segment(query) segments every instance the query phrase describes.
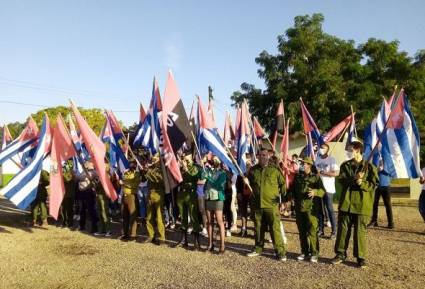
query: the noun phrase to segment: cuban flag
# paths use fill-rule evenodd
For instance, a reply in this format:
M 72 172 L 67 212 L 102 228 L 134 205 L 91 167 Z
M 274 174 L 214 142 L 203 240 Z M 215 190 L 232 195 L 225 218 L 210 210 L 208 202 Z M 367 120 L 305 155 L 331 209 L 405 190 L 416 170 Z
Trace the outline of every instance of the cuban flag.
M 392 109 L 382 133 L 381 141 L 382 145 L 381 152 L 385 170 L 394 178 L 418 178 L 422 176 L 420 165 L 420 159 L 419 155 L 420 145 L 420 138 L 418 129 L 413 115 L 410 109 L 410 104 L 402 88 L 398 97 L 394 102 Z
M 113 113 L 112 111 L 106 111 L 106 118 L 108 119 L 112 133 L 114 137 L 117 142 L 122 138 L 124 137 L 124 134 L 120 125 L 117 119 Z
M 4 163 L 7 160 L 13 157 L 19 153 L 23 153 L 26 151 L 30 150 L 32 145 L 37 141 L 38 134 L 38 130 L 37 126 L 35 122 L 32 118 L 29 118 L 27 125 L 23 131 L 18 138 L 11 142 L 5 147 L 1 150 L 0 155 L 0 164 Z
M 109 144 L 109 157 L 110 167 L 111 171 L 117 172 L 118 171 L 122 174 L 125 170 L 129 168 L 129 163 L 116 138 L 123 135 L 121 130 L 121 134 L 114 134 L 113 129 L 108 113 L 106 113 L 106 121 L 101 133 L 101 138 L 103 142 Z
M 141 146 L 147 148 L 151 153 L 153 155 L 159 152 L 159 139 L 161 132 L 160 124 L 159 119 L 159 112 L 162 108 L 160 105 L 160 97 L 158 85 L 154 78 L 153 84 L 152 97 L 149 109 L 145 119 L 142 125 L 138 130 L 135 138 L 133 144 L 136 146 Z
M 304 101 L 300 98 L 303 123 L 304 131 L 307 137 L 307 156 L 309 156 L 315 159 L 314 146 L 313 140 L 314 141 L 316 142 L 318 146 L 320 146 L 324 143 L 323 138 L 318 128 L 303 102 Z
M 381 142 L 378 143 L 380 136 L 383 131 L 391 110 L 390 105 L 384 98 L 381 106 L 377 115 L 372 121 L 370 125 L 365 129 L 364 136 L 364 154 L 363 152 L 364 159 L 371 160 L 374 165 L 377 166 L 379 165 L 379 160 L 381 157 L 380 153 L 382 146 Z
M 240 118 L 240 122 L 238 126 L 238 131 L 237 136 L 238 134 L 237 145 L 237 161 L 240 168 L 244 175 L 246 172 L 246 161 L 247 163 L 246 154 L 250 153 L 249 137 L 250 137 L 248 120 L 247 111 L 247 105 L 244 101 L 241 107 Z
M 357 139 L 357 134 L 356 127 L 355 123 L 354 112 L 352 112 L 351 117 L 350 123 L 348 129 L 348 134 L 345 149 L 347 150 L 349 145 L 353 142 L 353 140 Z
M 51 143 L 51 136 L 49 120 L 46 114 L 43 120 L 41 132 L 39 136 L 37 149 L 34 158 L 28 166 L 23 169 L 16 175 L 11 180 L 0 192 L 0 195 L 4 196 L 15 204 L 20 209 L 24 210 L 31 204 L 36 197 L 42 168 L 43 160 L 50 151 Z
M 228 154 L 225 148 L 225 145 L 218 132 L 217 128 L 213 126 L 212 120 L 207 114 L 205 110 L 199 97 L 198 98 L 198 122 L 199 126 L 198 137 L 198 141 L 199 147 L 201 154 L 206 154 L 210 152 L 219 158 L 223 164 L 227 166 L 230 171 L 234 174 L 240 174 Z

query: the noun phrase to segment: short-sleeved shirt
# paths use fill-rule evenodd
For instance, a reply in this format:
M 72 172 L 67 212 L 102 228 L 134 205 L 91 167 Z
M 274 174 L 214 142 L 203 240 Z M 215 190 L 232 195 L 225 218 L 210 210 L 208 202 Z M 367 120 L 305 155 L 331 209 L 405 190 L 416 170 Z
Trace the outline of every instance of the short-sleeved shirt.
M 319 156 L 320 157 L 317 157 L 315 161 L 315 165 L 318 171 L 328 172 L 333 171 L 338 171 L 339 167 L 334 157 L 330 156 L 323 158 Z M 322 182 L 325 189 L 327 193 L 335 193 L 335 177 L 325 176 L 320 175 Z

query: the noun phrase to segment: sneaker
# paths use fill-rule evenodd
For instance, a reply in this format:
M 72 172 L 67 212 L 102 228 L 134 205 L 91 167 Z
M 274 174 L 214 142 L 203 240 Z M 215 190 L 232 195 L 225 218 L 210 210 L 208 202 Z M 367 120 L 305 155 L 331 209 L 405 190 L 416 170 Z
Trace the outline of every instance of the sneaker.
M 312 263 L 318 263 L 318 256 L 311 256 L 310 261 Z
M 345 257 L 339 254 L 335 256 L 331 261 L 332 264 L 335 265 L 342 263 L 344 260 L 345 262 Z
M 226 237 L 231 237 L 231 231 L 230 230 L 226 230 Z
M 170 229 L 175 229 L 175 224 L 173 223 L 172 222 L 169 226 Z
M 302 254 L 298 256 L 297 259 L 298 261 L 302 261 L 305 260 L 306 257 L 305 254 Z
M 273 241 L 270 237 L 270 239 L 267 239 L 266 242 L 271 243 L 273 243 Z
M 255 251 L 249 253 L 248 252 L 247 257 L 255 257 L 260 256 L 260 253 L 259 253 Z
M 92 235 L 97 236 L 105 236 L 105 233 L 101 232 L 96 232 Z
M 365 259 L 359 258 L 357 260 L 357 264 L 359 268 L 366 268 L 367 266 Z
M 107 237 L 111 237 L 112 235 L 113 234 L 109 231 L 107 232 L 106 232 L 104 236 Z
M 206 228 L 203 228 L 201 232 L 200 233 L 202 236 L 207 237 L 208 237 L 208 233 Z
M 279 257 L 279 261 L 284 262 L 288 261 L 287 260 L 287 259 L 286 255 L 283 255 Z
M 332 232 L 334 233 L 331 233 L 330 238 L 331 240 L 335 240 L 336 238 L 336 233 Z
M 191 228 L 190 226 L 187 231 L 188 235 L 189 233 L 190 235 L 193 230 L 192 226 Z
M 230 230 L 230 231 L 234 233 L 238 231 L 238 227 L 235 225 L 233 225 Z
M 329 228 L 331 227 L 331 222 L 329 221 L 326 222 L 326 227 L 330 227 Z

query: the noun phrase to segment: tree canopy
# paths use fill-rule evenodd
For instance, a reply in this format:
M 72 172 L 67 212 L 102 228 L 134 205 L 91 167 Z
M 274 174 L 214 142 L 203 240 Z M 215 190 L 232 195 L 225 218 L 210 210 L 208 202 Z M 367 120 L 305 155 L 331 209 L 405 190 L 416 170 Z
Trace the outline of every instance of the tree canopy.
M 65 118 L 71 111 L 69 107 L 61 106 L 51 107 L 37 111 L 37 112 L 31 115 L 40 129 L 45 112 L 48 115 L 51 125 L 54 126 L 56 125 L 56 120 L 59 113 Z M 105 117 L 101 109 L 89 109 L 79 108 L 79 110 L 90 126 L 96 134 L 99 134 L 101 131 L 105 122 Z M 13 138 L 15 138 L 21 133 L 25 126 L 27 122 L 16 122 L 12 123 L 8 123 L 8 127 Z M 0 130 L 0 138 L 1 140 L 2 130 Z
M 265 81 L 266 88 L 262 90 L 249 83 L 242 83 L 240 89 L 231 96 L 233 103 L 238 104 L 247 99 L 252 114 L 269 130 L 273 127 L 276 110 L 280 100 L 284 101 L 286 117 L 291 117 L 291 130 L 298 131 L 302 129 L 302 123 L 299 100 L 302 98 L 320 129 L 326 131 L 349 114 L 351 104 L 356 114 L 356 123 L 358 130 L 362 131 L 377 113 L 384 97 L 388 98 L 392 95 L 395 85 L 404 88 L 411 102 L 413 112 L 420 128 L 425 121 L 425 116 L 420 112 L 425 110 L 425 50 L 420 50 L 413 59 L 405 52 L 399 50 L 399 42 L 395 40 L 390 42 L 373 38 L 368 39 L 367 42 L 356 46 L 354 41 L 342 39 L 324 32 L 322 26 L 325 18 L 320 14 L 297 16 L 293 27 L 287 29 L 285 33 L 277 37 L 277 54 L 273 55 L 263 50 L 255 60 L 259 67 L 258 76 Z

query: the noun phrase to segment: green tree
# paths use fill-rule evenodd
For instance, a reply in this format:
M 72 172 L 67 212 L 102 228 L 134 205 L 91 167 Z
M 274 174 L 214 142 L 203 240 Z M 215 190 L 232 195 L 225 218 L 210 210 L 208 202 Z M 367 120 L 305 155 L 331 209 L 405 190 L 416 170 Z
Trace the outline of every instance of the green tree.
M 322 25 L 325 18 L 320 14 L 315 14 L 295 17 L 294 27 L 288 28 L 284 34 L 277 36 L 277 54 L 273 55 L 263 50 L 255 60 L 260 67 L 258 71 L 259 77 L 265 81 L 266 89 L 262 90 L 248 83 L 243 83 L 239 91 L 234 92 L 231 97 L 235 105 L 240 103 L 243 99 L 247 99 L 252 114 L 256 116 L 265 127 L 270 130 L 273 125 L 277 105 L 282 98 L 285 105 L 286 117 L 291 117 L 291 128 L 297 131 L 302 130 L 302 121 L 300 111 L 299 98 L 302 98 L 317 124 L 322 131 L 326 131 L 350 113 L 350 105 L 357 112 L 356 121 L 360 132 L 368 125 L 377 112 L 384 96 L 388 97 L 393 93 L 395 84 L 404 87 L 412 103 L 413 111 L 419 123 L 423 123 L 424 118 L 419 112 L 425 110 L 425 104 L 423 98 L 425 94 L 425 50 L 419 51 L 414 60 L 405 53 L 400 51 L 398 41 L 387 42 L 372 38 L 356 47 L 354 41 L 341 39 L 323 32 Z
M 89 109 L 79 108 L 79 111 L 96 134 L 100 134 L 105 122 L 105 117 L 103 111 L 100 109 Z M 52 127 L 56 125 L 56 120 L 58 115 L 61 114 L 65 118 L 71 111 L 69 107 L 61 106 L 52 107 L 41 110 L 31 115 L 37 124 L 40 129 L 43 119 L 45 112 L 48 116 Z M 22 131 L 27 123 L 14 122 L 8 124 L 9 129 L 12 135 L 15 139 Z

